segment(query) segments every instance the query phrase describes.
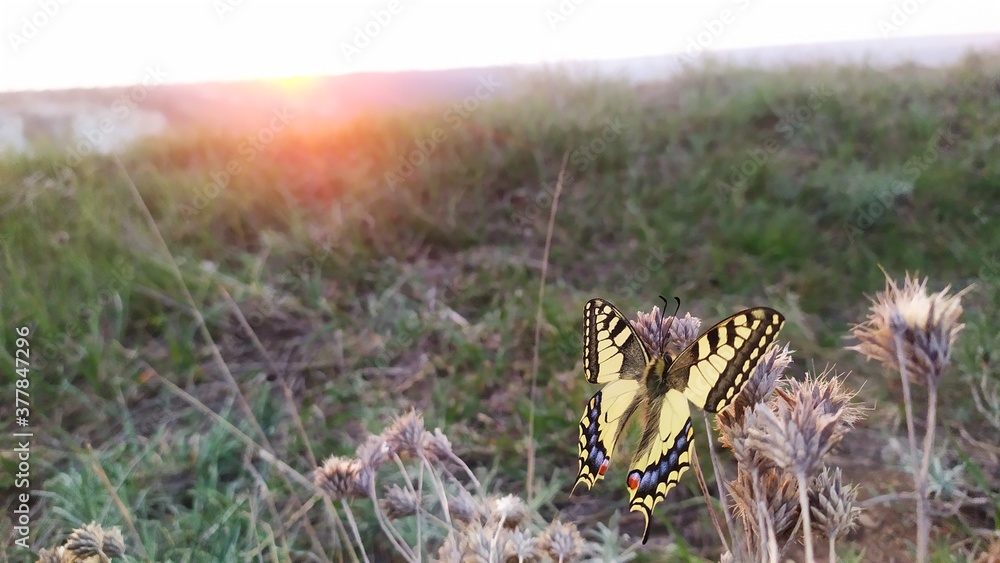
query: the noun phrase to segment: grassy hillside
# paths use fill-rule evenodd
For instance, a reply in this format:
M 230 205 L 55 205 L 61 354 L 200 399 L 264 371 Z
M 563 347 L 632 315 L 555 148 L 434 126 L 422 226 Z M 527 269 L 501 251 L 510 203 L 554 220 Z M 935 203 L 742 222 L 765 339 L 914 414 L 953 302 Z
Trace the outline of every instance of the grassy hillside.
M 817 373 L 834 363 L 868 410 L 835 455 L 863 498 L 913 490 L 899 453 L 905 437 L 898 376 L 844 348 L 849 327 L 867 317 L 867 297 L 908 272 L 930 277 L 930 289 L 975 287 L 963 297 L 965 329 L 955 346 L 949 378 L 942 383 L 935 479 L 939 484 L 932 542 L 943 561 L 978 554 L 1000 521 L 998 332 L 1000 325 L 1000 56 L 972 56 L 948 69 L 798 68 L 777 72 L 708 67 L 660 84 L 573 82 L 554 75 L 533 75 L 503 98 L 471 85 L 465 104 L 373 115 L 333 128 L 304 114 L 258 124 L 256 139 L 202 130 L 149 140 L 120 156 L 73 157 L 60 149 L 0 158 L 0 316 L 3 322 L 3 388 L 12 389 L 16 327 L 30 327 L 35 524 L 32 545 L 55 546 L 73 528 L 91 521 L 124 527 L 129 556 L 139 560 L 307 560 L 343 557 L 331 512 L 272 458 L 254 450 L 204 408 L 219 414 L 305 478 L 328 454 L 351 455 L 369 432 L 377 433 L 412 406 L 423 412 L 428 429 L 440 427 L 489 492 L 525 495 L 530 417 L 537 449 L 533 508 L 594 531 L 627 505 L 624 463 L 592 492 L 566 497 L 576 473 L 577 429 L 581 410 L 596 389 L 581 376 L 581 308 L 590 297 L 605 296 L 627 313 L 650 309 L 663 294 L 709 324 L 748 305 L 770 305 L 789 319 L 780 339 L 796 351 L 790 374 Z M 718 559 L 720 546 L 690 473 L 656 510 L 653 536 L 642 557 L 665 552 Z M 905 499 L 872 506 L 843 549 L 860 557 L 912 557 L 913 507 Z M 389 556 L 373 547 L 381 532 L 369 502 L 352 501 L 359 533 L 375 561 Z M 543 252 L 555 185 L 564 155 L 569 159 L 545 263 Z M 600 544 L 621 533 L 641 535 L 642 518 L 631 513 Z M 536 311 L 542 313 L 533 416 L 531 396 Z M 4 454 L 4 497 L 14 499 L 15 457 Z M 701 419 L 696 416 L 699 456 L 708 459 Z M 537 303 L 541 271 L 547 275 L 544 302 Z M 880 540 L 890 522 L 898 541 Z

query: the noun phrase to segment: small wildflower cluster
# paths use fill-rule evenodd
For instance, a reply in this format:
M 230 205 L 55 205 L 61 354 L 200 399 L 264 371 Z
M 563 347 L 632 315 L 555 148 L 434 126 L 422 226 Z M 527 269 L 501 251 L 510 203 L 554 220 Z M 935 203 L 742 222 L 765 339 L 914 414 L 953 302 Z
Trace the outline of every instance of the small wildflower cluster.
M 596 548 L 582 537 L 574 524 L 555 521 L 542 527 L 544 520 L 530 509 L 522 499 L 514 495 L 488 496 L 471 470 L 453 451 L 449 439 L 438 429 L 432 432 L 425 429 L 422 416 L 414 410 L 401 416 L 379 435 L 369 436 L 357 449 L 354 457 L 331 456 L 315 471 L 314 482 L 332 500 L 340 502 L 354 533 L 353 544 L 362 551 L 363 561 L 368 559 L 350 507 L 346 501 L 352 498 L 368 498 L 372 500 L 380 527 L 399 555 L 408 561 L 423 561 L 430 553 L 436 553 L 436 560 L 447 562 L 509 561 L 513 562 L 578 561 L 584 553 L 594 552 Z M 379 496 L 376 490 L 376 478 L 381 467 L 393 464 L 399 471 L 399 483 L 387 483 Z M 408 538 L 400 523 L 409 518 L 416 519 L 416 539 Z M 464 481 L 456 477 L 455 468 L 463 470 L 466 477 Z M 418 463 L 418 467 L 408 470 L 404 460 Z
M 873 298 L 868 319 L 854 328 L 852 333 L 859 343 L 850 348 L 897 371 L 900 376 L 907 426 L 912 470 L 917 491 L 917 561 L 923 562 L 928 560 L 930 527 L 929 501 L 930 491 L 929 476 L 936 424 L 937 389 L 948 368 L 953 346 L 964 325 L 959 322 L 962 312 L 961 298 L 971 287 L 950 296 L 948 287 L 937 293 L 928 294 L 926 279 L 920 280 L 906 274 L 902 288 L 887 275 L 885 289 Z M 922 446 L 918 447 L 914 423 L 914 402 L 910 392 L 909 383 L 917 383 L 927 389 L 926 430 Z M 921 465 L 915 464 L 919 456 Z
M 856 488 L 842 485 L 839 469 L 831 469 L 826 464 L 830 452 L 844 437 L 860 417 L 860 410 L 851 403 L 855 394 L 844 389 L 840 378 L 828 371 L 801 381 L 780 379 L 791 362 L 791 352 L 786 348 L 774 347 L 767 351 L 741 394 L 715 418 L 721 443 L 731 449 L 737 462 L 737 475 L 728 485 L 736 515 L 742 525 L 747 552 L 736 556 L 737 560 L 780 560 L 791 542 L 801 536 L 805 545 L 806 560 L 813 561 L 812 522 L 828 539 L 832 558 L 836 539 L 850 531 L 857 515 Z M 737 541 L 733 549 L 742 549 Z
M 97 563 L 108 562 L 115 558 L 123 558 L 125 551 L 125 542 L 120 529 L 116 527 L 107 530 L 93 522 L 73 531 L 69 538 L 59 547 L 51 549 L 44 548 L 38 551 L 38 563 Z

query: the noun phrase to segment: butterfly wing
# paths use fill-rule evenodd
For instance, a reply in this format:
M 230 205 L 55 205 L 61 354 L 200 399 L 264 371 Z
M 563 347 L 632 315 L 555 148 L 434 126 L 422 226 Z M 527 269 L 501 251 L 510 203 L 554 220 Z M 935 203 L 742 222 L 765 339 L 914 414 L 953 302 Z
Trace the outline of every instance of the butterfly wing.
M 639 448 L 633 460 L 627 480 L 627 484 L 630 494 L 630 511 L 641 511 L 645 518 L 645 525 L 642 542 L 646 544 L 649 534 L 652 512 L 655 506 L 677 483 L 690 464 L 690 446 L 693 439 L 693 432 L 688 401 L 680 390 L 670 389 L 662 397 L 650 400 Z
M 640 390 L 641 382 L 637 380 L 620 379 L 609 383 L 592 397 L 587 406 L 580 422 L 579 455 L 579 473 L 570 495 L 580 483 L 584 483 L 589 490 L 599 480 L 603 478 L 616 444 L 628 421 L 642 399 L 641 394 L 636 393 Z
M 588 403 L 580 422 L 579 445 L 579 472 L 573 491 L 581 482 L 590 488 L 604 476 L 615 446 L 629 419 L 643 399 L 640 380 L 649 360 L 649 355 L 628 321 L 614 305 L 602 299 L 591 299 L 584 307 L 584 366 L 587 378 L 591 383 L 607 383 Z
M 640 379 L 650 359 L 649 355 L 630 323 L 614 305 L 602 299 L 591 299 L 584 307 L 584 367 L 587 378 L 591 383 L 605 383 L 619 379 Z
M 730 403 L 741 390 L 766 350 L 775 339 L 784 322 L 784 316 L 773 309 L 760 307 L 745 310 L 735 314 L 712 327 L 678 355 L 670 366 L 666 378 L 668 382 L 681 382 L 684 395 L 693 403 L 707 412 L 717 413 Z

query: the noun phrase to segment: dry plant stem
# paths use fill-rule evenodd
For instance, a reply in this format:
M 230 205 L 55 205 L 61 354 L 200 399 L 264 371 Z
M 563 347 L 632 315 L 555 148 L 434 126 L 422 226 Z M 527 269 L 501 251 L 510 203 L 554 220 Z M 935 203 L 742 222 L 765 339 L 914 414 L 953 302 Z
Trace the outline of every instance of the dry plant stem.
M 803 538 L 805 547 L 806 563 L 814 563 L 815 560 L 813 547 L 811 525 L 811 519 L 808 496 L 808 483 L 804 472 L 798 470 L 796 477 L 798 484 L 798 491 L 800 507 L 800 514 L 803 524 Z
M 452 452 L 449 453 L 449 458 L 463 468 L 470 480 L 476 488 L 479 495 L 485 498 L 485 493 L 483 487 L 467 464 L 462 459 Z M 461 484 L 452 472 L 446 468 L 442 466 L 442 469 L 457 483 L 461 486 Z
M 446 496 L 443 482 L 438 477 L 436 473 L 426 457 L 422 455 L 421 458 L 423 464 L 427 466 L 428 475 L 434 485 L 435 490 L 442 508 L 443 515 L 448 528 L 451 528 L 450 508 Z
M 398 531 L 384 516 L 375 491 L 374 482 L 369 488 L 369 497 L 373 504 L 375 516 L 382 530 L 399 554 L 403 556 L 408 562 L 417 562 L 418 560 L 412 549 L 398 533 Z
M 720 540 L 726 551 L 731 550 L 723 532 L 708 490 L 698 458 L 695 448 L 691 448 L 691 453 L 692 461 L 697 479 L 714 526 L 719 536 Z
M 421 463 L 418 477 L 418 481 L 416 494 L 417 496 L 417 509 L 416 513 L 417 531 L 417 535 L 416 540 L 417 550 L 420 550 L 423 545 L 422 538 L 423 521 L 421 508 L 423 499 L 422 491 L 425 471 L 424 470 L 424 465 Z
M 828 545 L 829 563 L 836 563 L 836 556 L 835 545 L 836 535 L 830 535 L 828 539 Z
M 149 561 L 150 559 L 135 525 L 131 514 L 117 493 L 117 489 L 112 484 L 108 476 L 101 465 L 98 457 L 90 444 L 86 444 L 86 449 L 91 458 L 92 469 L 99 478 L 113 500 L 120 513 L 131 533 L 135 539 L 135 543 L 138 547 L 143 559 Z
M 705 425 L 708 444 L 713 471 L 720 497 L 720 502 L 729 532 L 733 543 L 732 548 L 733 555 L 739 555 L 744 553 L 743 546 L 743 540 L 734 524 L 728 504 L 725 500 L 725 488 L 724 484 L 726 480 L 723 467 L 714 446 L 715 441 L 711 430 L 711 426 L 707 412 L 702 411 L 703 420 L 705 421 Z
M 534 340 L 529 396 L 528 451 L 526 485 L 526 498 L 528 503 L 532 503 L 535 459 L 534 425 L 535 413 L 535 400 L 537 375 L 539 364 L 539 353 L 543 315 L 542 310 L 553 229 L 569 153 L 567 150 L 563 156 L 555 190 L 552 200 L 548 222 L 543 256 L 535 323 Z
M 343 510 L 353 533 L 355 541 L 361 552 L 365 562 L 370 563 L 365 549 L 355 520 L 353 514 L 348 505 L 346 499 L 341 499 L 341 502 Z
M 928 401 L 926 425 L 927 425 L 923 446 L 923 455 L 919 472 L 918 483 L 918 490 L 920 507 L 918 525 L 918 539 L 923 539 L 923 551 L 920 551 L 920 545 L 918 541 L 918 559 L 922 553 L 926 561 L 929 546 L 930 524 L 929 489 L 929 468 L 935 433 L 937 392 L 935 383 L 929 381 L 928 388 Z
M 921 484 L 919 472 L 915 465 L 917 458 L 917 447 L 916 436 L 913 419 L 913 403 L 909 385 L 909 379 L 905 361 L 902 354 L 902 337 L 897 333 L 894 337 L 897 356 L 897 364 L 899 369 L 904 398 L 904 405 L 910 448 L 910 461 L 913 472 L 914 482 L 917 492 L 921 493 Z M 921 494 L 917 502 L 918 523 L 917 538 L 917 563 L 926 563 L 928 553 L 928 536 L 924 535 L 925 528 L 929 533 L 929 520 L 925 512 L 925 505 Z M 927 520 L 927 527 L 923 526 Z
M 347 534 L 347 531 L 339 514 L 330 502 L 328 497 L 324 496 L 323 498 L 325 502 L 327 511 L 332 515 L 331 519 L 341 538 L 342 543 L 347 549 L 351 556 L 351 560 L 355 563 L 359 563 L 358 555 L 355 551 L 350 538 Z M 366 562 L 368 561 L 367 555 L 362 544 L 359 543 L 359 547 Z
M 260 437 L 264 447 L 254 445 L 259 454 L 266 453 L 269 458 L 278 459 L 271 452 L 275 451 L 263 429 L 255 417 L 253 411 L 225 361 L 208 328 L 205 319 L 198 308 L 178 266 L 149 209 L 120 158 L 117 155 L 113 157 L 125 178 L 137 206 L 141 211 L 151 231 L 154 235 L 168 260 L 171 272 L 176 279 L 197 322 L 202 337 L 209 343 L 212 356 L 233 392 L 245 417 Z M 293 490 L 291 481 L 286 472 L 278 472 L 290 491 L 291 502 L 298 504 L 303 503 Z M 312 526 L 307 520 L 305 526 Z M 277 526 L 284 526 L 280 521 Z M 236 429 L 230 423 L 229 427 Z
M 756 466 L 752 470 L 755 512 L 757 513 L 758 525 L 757 544 L 756 548 L 762 562 L 767 563 L 777 563 L 778 558 L 776 539 L 774 536 L 773 526 L 762 500 L 763 496 L 759 486 L 759 472 Z M 749 544 L 747 547 L 749 556 Z
M 500 519 L 497 525 L 497 527 L 491 542 L 490 551 L 490 561 L 497 559 L 497 546 L 500 533 L 506 520 L 506 515 L 501 515 Z

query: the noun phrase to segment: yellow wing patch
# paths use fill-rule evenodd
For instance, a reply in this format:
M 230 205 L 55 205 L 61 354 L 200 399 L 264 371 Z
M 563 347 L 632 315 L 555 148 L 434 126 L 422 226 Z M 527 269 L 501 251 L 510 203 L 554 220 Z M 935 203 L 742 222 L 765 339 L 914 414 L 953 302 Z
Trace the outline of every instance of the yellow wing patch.
M 580 422 L 579 457 L 579 473 L 571 494 L 581 482 L 589 489 L 599 480 L 603 478 L 616 444 L 628 421 L 642 397 L 637 395 L 640 385 L 639 380 L 619 380 L 608 384 L 590 399 Z
M 693 437 L 693 430 L 687 398 L 679 391 L 671 389 L 662 399 L 656 401 L 658 408 L 649 408 L 640 446 L 633 460 L 627 479 L 627 485 L 630 495 L 630 511 L 641 511 L 645 519 L 643 543 L 648 540 L 652 512 L 655 506 L 678 483 L 680 478 L 690 465 L 690 448 Z
M 708 412 L 717 413 L 730 403 L 743 387 L 766 350 L 775 339 L 784 322 L 784 317 L 773 309 L 761 307 L 742 311 L 724 320 L 712 327 L 675 358 L 666 377 L 687 382 L 683 392 L 691 402 Z
M 584 307 L 584 367 L 588 380 L 592 383 L 604 383 L 620 379 L 639 379 L 650 359 L 648 353 L 628 321 L 614 305 L 601 299 L 591 299 Z

